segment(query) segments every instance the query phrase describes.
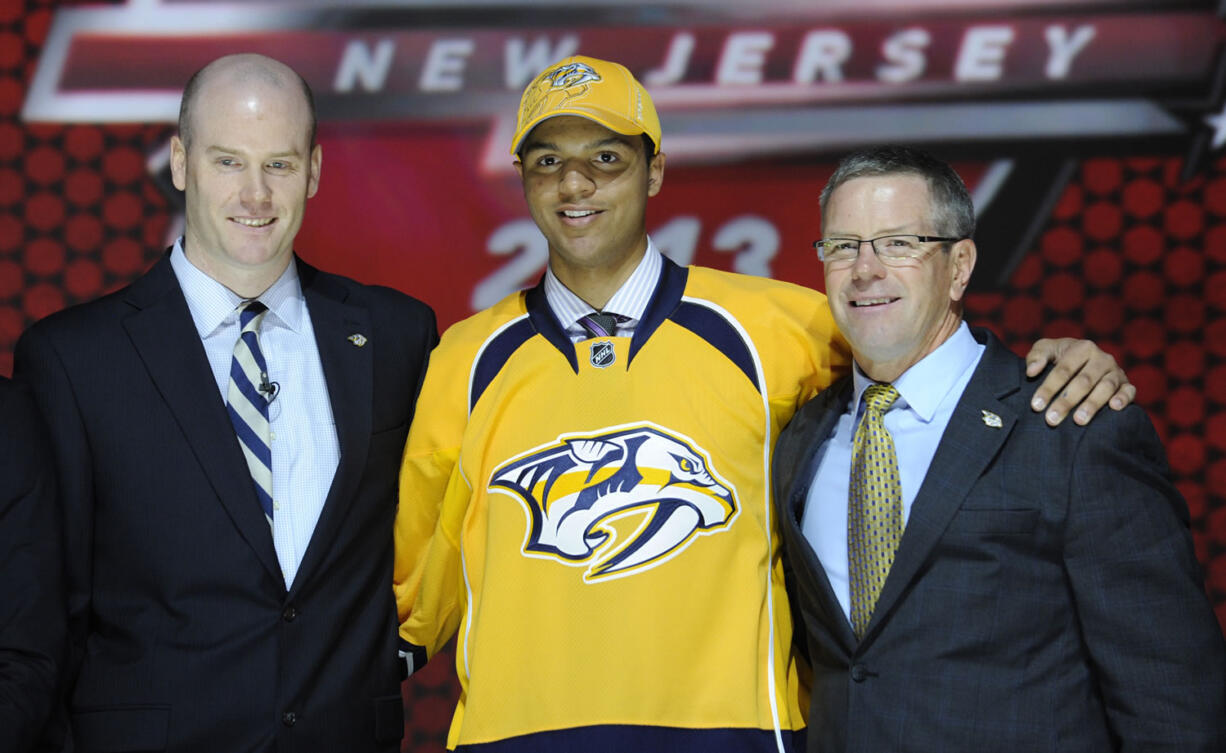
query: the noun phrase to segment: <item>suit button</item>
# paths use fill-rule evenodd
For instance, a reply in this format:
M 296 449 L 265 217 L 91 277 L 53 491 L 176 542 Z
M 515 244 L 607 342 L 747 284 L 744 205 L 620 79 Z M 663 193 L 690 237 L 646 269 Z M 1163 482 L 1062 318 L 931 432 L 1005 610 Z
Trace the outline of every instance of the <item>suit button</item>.
M 294 726 L 297 720 L 296 713 L 292 711 L 283 712 L 282 718 L 282 722 L 285 726 L 290 727 Z
M 867 679 L 869 673 L 865 667 L 860 664 L 856 664 L 851 669 L 850 675 L 853 681 L 859 683 Z
M 293 622 L 298 617 L 299 613 L 295 606 L 290 605 L 283 610 L 282 617 L 285 622 Z

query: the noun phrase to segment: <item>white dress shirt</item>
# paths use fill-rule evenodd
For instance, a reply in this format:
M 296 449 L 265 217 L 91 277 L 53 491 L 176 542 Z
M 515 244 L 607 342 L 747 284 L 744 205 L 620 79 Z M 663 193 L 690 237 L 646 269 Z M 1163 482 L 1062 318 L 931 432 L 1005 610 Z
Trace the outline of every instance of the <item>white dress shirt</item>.
M 268 379 L 279 387 L 269 407 L 273 488 L 273 541 L 287 589 L 292 584 L 323 507 L 339 462 L 339 445 L 327 387 L 311 320 L 294 262 L 258 299 L 269 308 L 260 326 L 259 343 L 268 365 Z M 233 350 L 240 333 L 237 309 L 245 300 L 194 266 L 185 256 L 180 237 L 171 252 L 171 263 L 202 341 L 223 403 L 226 399 Z M 235 472 L 248 473 L 245 466 Z M 259 505 L 253 493 L 252 504 Z
M 913 503 L 952 414 L 984 351 L 964 321 L 955 333 L 892 383 L 901 395 L 884 417 L 884 422 L 893 439 L 898 462 L 905 526 Z M 850 618 L 850 592 L 848 576 L 848 508 L 852 446 L 855 428 L 864 413 L 862 395 L 873 382 L 855 366 L 853 370 L 854 393 L 850 408 L 839 417 L 833 434 L 819 451 L 822 455 L 809 490 L 802 519 L 802 531 L 814 549 L 845 614 Z
M 632 337 L 658 284 L 663 267 L 663 258 L 649 238 L 646 252 L 632 273 L 606 304 L 603 313 L 617 314 L 629 319 L 618 323 L 616 336 Z M 562 283 L 547 266 L 544 281 L 544 290 L 547 302 L 572 341 L 579 342 L 589 337 L 578 320 L 596 310 Z

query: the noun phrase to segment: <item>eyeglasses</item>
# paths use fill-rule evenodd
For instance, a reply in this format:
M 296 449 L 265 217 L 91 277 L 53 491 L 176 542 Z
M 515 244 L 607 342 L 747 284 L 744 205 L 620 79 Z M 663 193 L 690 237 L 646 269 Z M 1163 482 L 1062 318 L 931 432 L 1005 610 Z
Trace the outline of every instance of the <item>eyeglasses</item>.
M 924 248 L 923 244 L 939 242 L 957 242 L 962 238 L 916 235 L 890 235 L 871 239 L 831 238 L 818 240 L 813 244 L 821 261 L 830 266 L 846 266 L 858 260 L 860 247 L 864 243 L 870 243 L 879 261 L 887 264 L 899 265 L 922 259 L 928 255 L 930 249 Z

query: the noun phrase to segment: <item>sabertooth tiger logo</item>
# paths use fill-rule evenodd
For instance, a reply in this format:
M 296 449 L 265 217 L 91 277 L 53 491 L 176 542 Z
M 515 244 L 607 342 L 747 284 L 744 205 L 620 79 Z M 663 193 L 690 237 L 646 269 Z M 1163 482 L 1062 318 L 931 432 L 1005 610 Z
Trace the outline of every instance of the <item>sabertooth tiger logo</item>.
M 684 550 L 698 534 L 714 533 L 730 524 L 738 509 L 733 489 L 715 478 L 702 452 L 689 440 L 649 424 L 605 429 L 595 434 L 564 436 L 494 470 L 489 491 L 514 495 L 526 508 L 532 521 L 523 549 L 525 555 L 553 559 L 570 566 L 589 566 L 583 577 L 586 582 L 621 577 L 654 567 Z M 629 535 L 618 535 L 634 526 L 636 516 L 639 523 Z
M 593 68 L 583 63 L 573 62 L 552 71 L 545 77 L 554 89 L 567 89 L 602 80 Z
M 572 62 L 541 75 L 529 96 L 525 97 L 521 110 L 520 122 L 527 122 L 543 112 L 559 109 L 572 99 L 586 95 L 590 90 L 589 84 L 600 81 L 601 77 L 593 68 L 583 63 Z

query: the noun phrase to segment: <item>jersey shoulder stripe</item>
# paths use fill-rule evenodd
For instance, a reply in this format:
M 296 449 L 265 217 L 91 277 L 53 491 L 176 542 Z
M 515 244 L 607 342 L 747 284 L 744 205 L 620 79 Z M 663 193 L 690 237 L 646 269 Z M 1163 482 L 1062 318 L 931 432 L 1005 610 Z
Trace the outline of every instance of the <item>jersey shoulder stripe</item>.
M 491 338 L 481 350 L 473 366 L 469 397 L 469 413 L 473 410 L 481 396 L 516 350 L 537 333 L 529 317 L 525 316 L 508 324 Z
M 759 393 L 763 392 L 763 385 L 759 382 L 758 373 L 750 347 L 739 332 L 717 311 L 696 301 L 686 300 L 681 303 L 670 318 L 679 325 L 691 331 L 723 354 L 744 373 Z

